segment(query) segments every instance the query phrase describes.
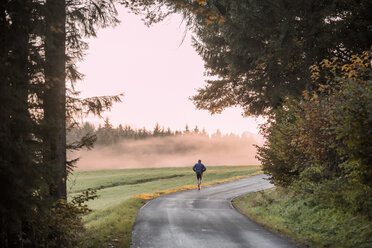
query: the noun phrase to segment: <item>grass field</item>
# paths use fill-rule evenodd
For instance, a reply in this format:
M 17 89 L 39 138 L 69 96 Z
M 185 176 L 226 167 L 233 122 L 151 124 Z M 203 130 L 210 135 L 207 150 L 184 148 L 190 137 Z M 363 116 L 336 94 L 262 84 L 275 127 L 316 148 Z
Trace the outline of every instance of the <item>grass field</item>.
M 88 189 L 96 189 L 99 198 L 89 202 L 88 206 L 94 211 L 83 218 L 88 231 L 84 245 L 86 247 L 107 247 L 110 242 L 117 247 L 128 247 L 130 243 L 130 236 L 133 223 L 136 215 L 139 209 L 147 200 L 155 196 L 165 193 L 192 188 L 196 186 L 196 179 L 194 174 L 190 167 L 185 168 L 162 168 L 140 169 L 110 170 L 92 171 L 76 172 L 70 176 L 68 181 L 69 197 L 76 195 Z M 260 166 L 208 166 L 203 178 L 203 184 L 208 185 L 249 176 L 260 172 Z
M 347 213 L 339 209 L 324 207 L 312 204 L 308 201 L 292 195 L 289 191 L 281 189 L 269 189 L 269 190 L 253 193 L 233 200 L 233 204 L 238 210 L 256 222 L 277 233 L 284 234 L 296 241 L 311 247 L 348 247 L 363 248 L 372 247 L 372 223 L 363 216 L 353 215 Z

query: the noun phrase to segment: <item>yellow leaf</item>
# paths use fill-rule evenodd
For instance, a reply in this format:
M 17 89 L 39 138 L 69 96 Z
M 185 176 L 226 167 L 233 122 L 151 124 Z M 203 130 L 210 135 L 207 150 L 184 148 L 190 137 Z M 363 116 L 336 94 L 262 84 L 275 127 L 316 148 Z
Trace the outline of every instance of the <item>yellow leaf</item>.
M 346 64 L 344 65 L 343 65 L 341 69 L 342 71 L 347 70 L 350 68 L 350 65 Z
M 223 17 L 221 17 L 218 22 L 218 24 L 221 24 L 225 22 L 223 21 L 225 21 Z
M 309 99 L 309 96 L 308 91 L 304 90 L 302 93 L 304 99 L 307 100 Z
M 318 97 L 318 96 L 315 91 L 313 93 L 312 100 L 316 100 Z
M 208 19 L 207 19 L 204 21 L 208 24 L 210 24 L 214 21 L 212 21 Z

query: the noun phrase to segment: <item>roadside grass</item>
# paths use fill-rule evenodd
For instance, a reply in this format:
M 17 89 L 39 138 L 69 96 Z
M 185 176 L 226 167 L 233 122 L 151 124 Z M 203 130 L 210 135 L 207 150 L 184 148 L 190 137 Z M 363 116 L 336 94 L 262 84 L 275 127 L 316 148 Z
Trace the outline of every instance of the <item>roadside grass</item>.
M 131 240 L 131 231 L 138 211 L 146 202 L 146 200 L 139 198 L 130 198 L 117 206 L 92 213 L 90 223 L 86 225 L 87 231 L 83 241 L 82 247 L 129 247 Z
M 162 168 L 140 169 L 110 170 L 93 171 L 75 172 L 68 180 L 69 198 L 89 188 L 97 190 L 98 199 L 89 202 L 87 206 L 94 211 L 83 218 L 87 233 L 82 245 L 84 247 L 107 247 L 110 243 L 115 247 L 129 247 L 130 243 L 132 226 L 138 211 L 148 200 L 163 194 L 166 194 L 178 191 L 196 188 L 196 179 L 194 174 L 190 167 L 183 168 Z M 261 168 L 258 166 L 208 166 L 207 171 L 203 178 L 203 187 L 251 176 L 256 175 L 261 173 Z
M 312 247 L 354 247 L 363 248 L 372 247 L 372 222 L 361 216 L 348 214 L 340 209 L 328 208 L 319 205 L 315 205 L 311 202 L 294 196 L 288 191 L 276 188 L 250 194 L 234 199 L 233 204 L 239 211 L 258 223 L 279 234 L 283 234 L 296 242 Z

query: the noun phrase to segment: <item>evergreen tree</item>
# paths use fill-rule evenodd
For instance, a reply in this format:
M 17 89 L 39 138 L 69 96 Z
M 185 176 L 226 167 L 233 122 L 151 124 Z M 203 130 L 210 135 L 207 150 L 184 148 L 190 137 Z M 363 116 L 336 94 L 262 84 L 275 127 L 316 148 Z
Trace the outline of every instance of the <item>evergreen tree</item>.
M 206 131 L 204 127 L 201 132 L 201 135 L 204 136 L 208 136 L 208 135 Z
M 3 193 L 0 203 L 0 247 L 23 247 L 26 243 L 33 247 L 72 246 L 74 229 L 68 230 L 68 220 L 62 220 L 55 226 L 56 211 L 65 206 L 69 208 L 71 220 L 77 217 L 78 209 L 71 203 L 59 205 L 57 200 L 66 199 L 66 188 L 67 164 L 71 165 L 70 161 L 66 161 L 66 148 L 78 148 L 91 145 L 93 140 L 82 136 L 82 141 L 66 146 L 66 121 L 73 119 L 73 115 L 91 112 L 98 114 L 105 109 L 110 107 L 115 97 L 84 99 L 66 98 L 66 92 L 74 94 L 72 89 L 66 90 L 66 80 L 76 81 L 81 75 L 75 69 L 75 62 L 81 58 L 86 47 L 82 41 L 83 36 L 94 35 L 97 27 L 104 26 L 115 20 L 111 15 L 117 11 L 108 9 L 114 6 L 108 1 L 99 1 L 91 2 L 58 0 L 54 1 L 9 0 L 0 2 L 0 30 L 2 34 L 0 41 L 0 98 L 1 104 L 0 147 L 2 151 L 0 158 L 0 179 L 2 188 L 10 189 Z
M 199 135 L 199 129 L 197 125 L 196 125 L 194 129 L 193 130 L 193 134 L 198 135 Z
M 29 81 L 29 75 L 32 75 L 32 71 L 28 69 L 30 65 L 28 60 L 29 50 L 35 51 L 29 44 L 29 33 L 34 30 L 35 24 L 32 20 L 32 15 L 31 11 L 33 4 L 31 1 L 9 1 L 0 3 L 0 30 L 2 34 L 0 41 L 0 124 L 0 186 L 2 190 L 0 202 L 0 247 L 22 247 L 22 227 L 26 221 L 30 219 L 31 210 L 30 206 L 36 203 L 35 198 L 31 196 L 33 191 L 38 189 L 40 183 L 35 174 L 39 171 L 35 165 L 38 159 L 34 153 L 36 141 L 33 139 L 35 130 L 34 127 L 35 124 L 29 111 L 28 95 L 31 88 Z
M 171 127 L 168 127 L 166 132 L 166 136 L 172 136 L 173 134 L 173 133 L 170 128 Z
M 336 57 L 342 60 L 349 59 L 351 54 L 358 53 L 369 49 L 372 44 L 372 34 L 371 30 L 372 16 L 372 2 L 368 0 L 352 1 L 347 0 L 335 1 L 284 1 L 258 0 L 252 1 L 228 0 L 191 1 L 185 0 L 127 0 L 123 2 L 135 12 L 144 14 L 147 25 L 162 20 L 171 13 L 182 13 L 189 27 L 194 31 L 195 35 L 193 42 L 194 46 L 205 62 L 206 74 L 211 77 L 204 88 L 199 89 L 197 95 L 191 98 L 199 109 L 206 109 L 212 113 L 218 113 L 231 106 L 242 106 L 245 115 L 252 115 L 269 114 L 271 110 L 279 107 L 288 95 L 299 97 L 304 89 L 309 90 L 315 87 L 311 79 L 309 67 L 325 58 Z
M 153 136 L 156 137 L 161 135 L 161 129 L 158 123 L 156 123 L 156 124 L 153 131 Z
M 145 127 L 141 129 L 134 129 L 128 125 L 123 126 L 121 123 L 117 128 L 113 127 L 108 118 L 105 118 L 103 126 L 99 125 L 98 129 L 95 129 L 94 125 L 86 121 L 82 126 L 76 126 L 70 129 L 67 136 L 67 140 L 71 143 L 76 144 L 80 144 L 78 140 L 87 139 L 86 137 L 97 137 L 97 144 L 102 145 L 108 145 L 115 144 L 120 141 L 134 139 L 144 139 L 152 137 L 160 137 L 175 136 L 187 133 L 189 134 L 209 136 L 204 128 L 200 133 L 198 126 L 195 127 L 191 132 L 188 127 L 189 126 L 185 127 L 186 131 L 185 132 L 177 130 L 173 132 L 169 126 L 166 130 L 157 123 L 152 131 L 148 131 Z
M 186 124 L 185 129 L 183 133 L 184 134 L 188 135 L 189 133 L 190 135 L 190 130 L 188 124 Z
M 198 108 L 207 109 L 212 113 L 217 113 L 230 106 L 242 106 L 246 115 L 256 115 L 269 113 L 271 109 L 279 107 L 287 95 L 300 96 L 304 89 L 310 90 L 314 87 L 310 75 L 310 66 L 324 58 L 337 57 L 342 60 L 349 58 L 352 53 L 359 52 L 369 49 L 372 44 L 372 34 L 370 30 L 372 21 L 372 1 L 360 1 L 354 2 L 346 1 L 271 1 L 267 0 L 259 1 L 236 1 L 215 0 L 207 2 L 207 6 L 224 17 L 224 22 L 220 23 L 216 21 L 212 23 L 206 22 L 204 17 L 196 18 L 194 46 L 205 62 L 207 74 L 218 79 L 207 80 L 207 86 L 199 90 L 198 94 L 192 98 Z

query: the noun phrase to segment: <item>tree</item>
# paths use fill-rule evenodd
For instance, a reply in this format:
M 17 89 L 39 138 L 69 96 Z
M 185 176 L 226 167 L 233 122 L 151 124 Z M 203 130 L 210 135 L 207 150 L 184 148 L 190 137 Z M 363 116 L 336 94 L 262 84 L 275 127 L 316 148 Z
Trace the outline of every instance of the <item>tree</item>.
M 161 135 L 161 129 L 158 123 L 159 122 L 157 122 L 154 128 L 153 132 L 153 136 L 156 137 Z
M 284 99 L 289 95 L 299 97 L 304 89 L 309 90 L 315 87 L 310 77 L 309 67 L 327 57 L 350 58 L 351 54 L 360 52 L 370 48 L 372 44 L 372 35 L 370 31 L 372 20 L 372 3 L 368 1 L 351 2 L 347 1 L 294 1 L 290 2 L 286 1 L 231 1 L 218 0 L 207 1 L 207 5 L 225 18 L 223 23 L 214 22 L 209 24 L 202 18 L 197 19 L 194 29 L 196 33 L 194 41 L 194 46 L 205 62 L 207 74 L 218 79 L 208 80 L 206 87 L 199 89 L 198 94 L 192 98 L 198 108 L 207 109 L 212 113 L 217 113 L 230 106 L 242 106 L 245 115 L 269 114 L 270 110 L 280 107 Z
M 193 134 L 198 135 L 199 135 L 200 132 L 198 127 L 197 124 L 193 130 Z
M 204 136 L 208 136 L 208 135 L 206 131 L 204 127 L 201 132 L 201 135 Z
M 231 1 L 223 0 L 195 1 L 181 0 L 146 0 L 142 1 L 122 1 L 128 6 L 132 8 L 135 13 L 143 13 L 148 24 L 160 21 L 171 13 L 182 13 L 188 25 L 195 34 L 193 45 L 205 62 L 206 74 L 213 78 L 207 81 L 206 86 L 198 90 L 198 94 L 192 98 L 198 109 L 208 109 L 213 114 L 231 106 L 242 106 L 245 115 L 253 115 L 268 114 L 274 109 L 279 108 L 288 95 L 300 97 L 303 90 L 310 90 L 316 87 L 310 77 L 309 67 L 325 58 L 336 57 L 344 60 L 350 58 L 351 54 L 359 53 L 370 48 L 372 41 L 371 25 L 372 21 L 372 2 L 367 0 L 355 1 L 273 1 L 267 0 L 247 1 L 235 0 Z
M 55 176 L 55 184 L 50 184 L 51 188 L 50 190 L 55 199 L 67 199 L 66 186 L 67 175 L 66 164 L 66 86 L 65 82 L 66 78 L 66 57 L 65 52 L 66 30 L 65 26 L 66 20 L 66 5 L 65 0 L 47 0 L 45 4 L 45 20 L 46 24 L 45 47 L 45 91 L 43 99 L 44 113 L 44 119 L 46 128 L 45 133 L 44 142 L 47 152 L 46 157 L 48 161 L 49 168 Z
M 170 136 L 174 135 L 174 134 L 170 128 L 171 127 L 168 127 L 166 133 L 165 134 L 166 136 Z
M 185 129 L 183 132 L 183 134 L 187 134 L 186 135 L 190 134 L 190 130 L 188 124 L 186 124 Z
M 24 220 L 29 218 L 31 211 L 30 205 L 35 204 L 35 197 L 32 197 L 32 192 L 37 189 L 40 182 L 35 175 L 39 171 L 35 166 L 37 159 L 34 152 L 36 143 L 33 139 L 33 135 L 35 131 L 35 124 L 29 111 L 28 95 L 31 88 L 29 81 L 29 75 L 33 74 L 32 68 L 29 70 L 29 60 L 28 62 L 29 51 L 34 51 L 34 47 L 30 47 L 29 41 L 29 33 L 35 29 L 35 23 L 31 21 L 31 11 L 33 4 L 31 1 L 9 1 L 0 3 L 0 30 L 2 34 L 0 41 L 0 121 L 0 147 L 1 151 L 0 156 L 0 187 L 3 189 L 0 201 L 0 219 L 1 223 L 0 232 L 1 239 L 0 244 L 1 247 L 22 247 L 22 228 Z
M 1 186 L 10 190 L 2 196 L 0 207 L 0 217 L 1 223 L 0 234 L 2 247 L 23 247 L 23 239 L 32 246 L 57 246 L 52 236 L 58 233 L 58 246 L 69 245 L 74 238 L 70 235 L 76 226 L 71 226 L 71 232 L 67 231 L 68 221 L 80 222 L 76 214 L 80 211 L 74 204 L 82 204 L 82 202 L 66 203 L 65 183 L 67 170 L 66 164 L 70 167 L 73 161 L 66 161 L 65 153 L 67 148 L 78 149 L 92 144 L 92 140 L 83 136 L 81 141 L 66 146 L 66 118 L 72 123 L 74 116 L 91 112 L 98 114 L 105 109 L 110 108 L 116 97 L 79 99 L 73 89 L 73 83 L 82 76 L 76 70 L 75 62 L 82 58 L 86 45 L 82 40 L 83 36 L 95 35 L 96 28 L 112 24 L 116 19 L 111 15 L 116 13 L 111 1 L 96 1 L 92 2 L 74 1 L 30 1 L 9 0 L 0 2 L 0 29 L 3 35 L 0 41 L 1 64 L 0 68 L 1 80 L 1 120 L 0 131 L 2 152 L 0 170 Z M 66 219 L 54 219 L 67 208 L 72 210 Z M 66 83 L 69 79 L 72 87 L 67 90 Z M 67 98 L 66 91 L 72 96 Z

